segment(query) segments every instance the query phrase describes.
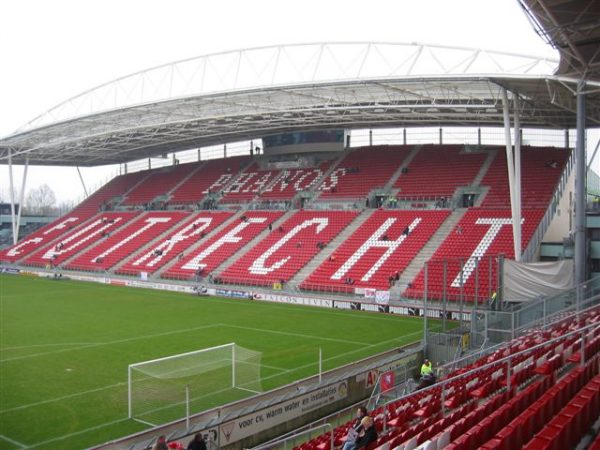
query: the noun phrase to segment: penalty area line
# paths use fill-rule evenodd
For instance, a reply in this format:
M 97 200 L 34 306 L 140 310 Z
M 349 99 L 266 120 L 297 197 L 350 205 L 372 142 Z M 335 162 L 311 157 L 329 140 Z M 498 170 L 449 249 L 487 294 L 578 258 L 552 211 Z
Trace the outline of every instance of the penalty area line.
M 127 421 L 132 420 L 127 417 L 109 422 L 74 432 L 36 443 L 31 445 L 23 448 L 34 448 L 58 441 L 70 438 L 78 435 L 83 434 L 113 425 Z
M 19 442 L 4 435 L 0 435 L 0 439 L 15 445 L 20 448 L 28 448 L 26 445 Z

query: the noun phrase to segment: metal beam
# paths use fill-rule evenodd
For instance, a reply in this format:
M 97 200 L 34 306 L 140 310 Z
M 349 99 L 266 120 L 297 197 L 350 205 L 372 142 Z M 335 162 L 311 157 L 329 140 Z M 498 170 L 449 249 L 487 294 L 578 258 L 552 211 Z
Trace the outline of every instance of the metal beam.
M 24 195 L 26 184 L 28 170 L 29 162 L 28 156 L 26 159 L 23 176 L 21 189 L 19 197 L 20 197 L 19 205 L 19 209 L 17 214 L 16 229 L 16 233 L 14 241 L 18 242 L 19 233 L 20 227 L 20 223 L 22 212 L 22 207 L 24 199 Z
M 577 119 L 576 142 L 575 153 L 576 151 L 575 195 L 576 200 L 575 207 L 575 251 L 574 255 L 575 263 L 575 279 L 574 281 L 576 285 L 583 283 L 587 278 L 586 261 L 587 263 L 586 210 L 586 164 L 585 131 L 586 97 L 583 91 L 585 88 L 585 83 L 582 79 L 578 85 L 577 104 Z
M 519 224 L 515 223 L 517 215 L 516 209 L 517 205 L 515 185 L 515 168 L 512 147 L 511 131 L 509 107 L 509 102 L 507 93 L 505 89 L 502 90 L 504 125 L 505 138 L 506 154 L 509 185 L 510 200 L 511 206 L 511 214 L 513 221 L 513 239 L 515 260 L 520 261 L 521 249 L 517 247 L 517 237 Z

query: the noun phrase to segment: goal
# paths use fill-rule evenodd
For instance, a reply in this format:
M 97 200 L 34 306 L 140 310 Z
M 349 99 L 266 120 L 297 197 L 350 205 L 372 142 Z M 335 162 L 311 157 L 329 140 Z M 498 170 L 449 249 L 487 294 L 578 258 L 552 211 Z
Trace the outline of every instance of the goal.
M 247 349 L 233 343 L 133 364 L 128 366 L 128 417 L 153 426 L 180 419 L 215 406 L 221 405 L 262 391 L 261 380 L 261 353 Z

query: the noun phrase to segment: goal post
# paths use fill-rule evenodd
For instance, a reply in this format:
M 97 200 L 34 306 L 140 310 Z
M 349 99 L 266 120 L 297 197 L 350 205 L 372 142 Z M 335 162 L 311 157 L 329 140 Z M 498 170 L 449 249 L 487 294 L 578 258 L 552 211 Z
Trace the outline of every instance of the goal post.
M 232 343 L 132 364 L 128 368 L 128 417 L 150 425 L 155 425 L 179 419 L 206 409 L 246 397 L 250 394 L 262 392 L 261 377 L 261 353 L 240 346 Z

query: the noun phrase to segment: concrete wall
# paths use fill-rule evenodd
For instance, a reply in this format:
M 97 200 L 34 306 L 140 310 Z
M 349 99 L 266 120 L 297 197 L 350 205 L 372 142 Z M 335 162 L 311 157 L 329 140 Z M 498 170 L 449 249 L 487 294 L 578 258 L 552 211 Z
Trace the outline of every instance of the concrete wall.
M 568 236 L 570 230 L 570 226 L 575 223 L 571 219 L 573 212 L 572 210 L 571 199 L 574 199 L 574 192 L 575 170 L 573 170 L 567 182 L 567 185 L 559 202 L 556 213 L 542 241 L 543 242 L 558 242 L 562 243 L 563 238 Z

